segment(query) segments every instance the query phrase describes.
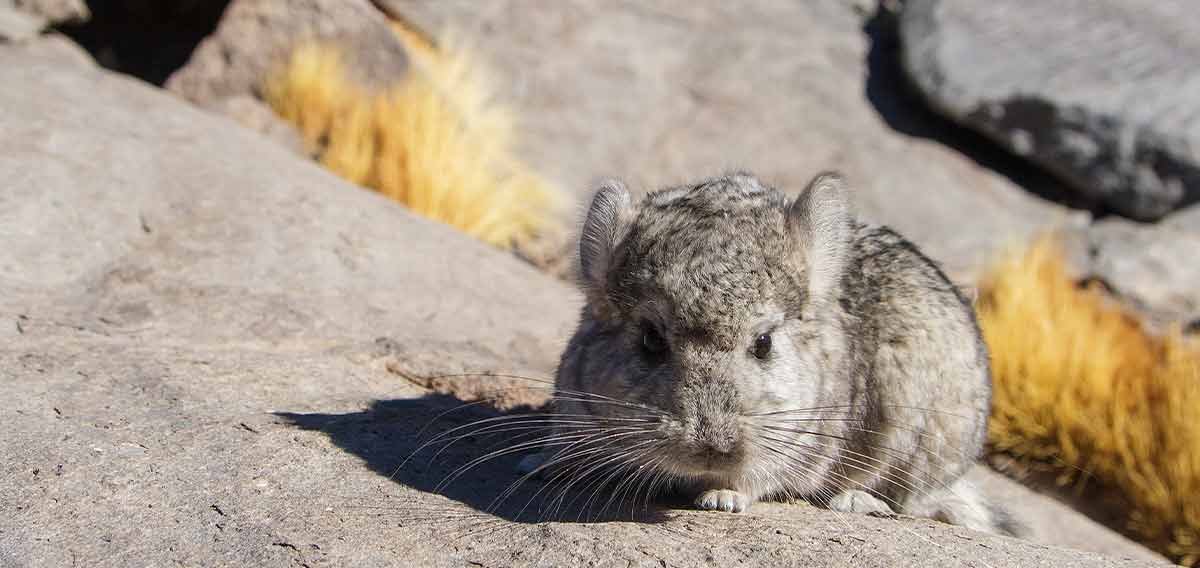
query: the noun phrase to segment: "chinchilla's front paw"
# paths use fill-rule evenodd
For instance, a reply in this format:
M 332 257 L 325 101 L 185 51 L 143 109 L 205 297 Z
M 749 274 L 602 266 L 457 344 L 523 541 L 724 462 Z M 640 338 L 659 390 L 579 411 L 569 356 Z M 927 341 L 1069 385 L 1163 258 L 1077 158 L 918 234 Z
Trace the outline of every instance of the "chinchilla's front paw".
M 735 513 L 740 513 L 746 511 L 749 507 L 751 503 L 750 497 L 740 492 L 732 490 L 720 489 L 722 490 L 711 490 L 705 491 L 698 496 L 695 501 L 695 505 L 699 508 L 705 510 L 716 510 Z

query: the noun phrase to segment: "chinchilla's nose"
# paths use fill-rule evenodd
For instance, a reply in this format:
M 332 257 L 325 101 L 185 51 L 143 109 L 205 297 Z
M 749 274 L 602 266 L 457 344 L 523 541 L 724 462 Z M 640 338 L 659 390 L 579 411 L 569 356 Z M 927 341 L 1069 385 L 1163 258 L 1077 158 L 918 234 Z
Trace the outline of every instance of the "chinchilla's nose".
M 740 449 L 740 439 L 736 417 L 724 416 L 700 415 L 696 423 L 696 439 L 702 449 L 711 454 L 728 455 L 737 453 Z

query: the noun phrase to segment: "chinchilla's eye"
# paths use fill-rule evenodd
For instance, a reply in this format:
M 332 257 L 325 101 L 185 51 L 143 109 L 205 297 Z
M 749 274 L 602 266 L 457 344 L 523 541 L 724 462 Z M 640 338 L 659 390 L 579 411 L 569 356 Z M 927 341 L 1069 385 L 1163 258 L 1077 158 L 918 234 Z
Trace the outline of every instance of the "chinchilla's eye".
M 665 352 L 667 348 L 666 342 L 661 335 L 652 325 L 647 324 L 643 324 L 641 334 L 641 348 L 647 354 L 653 356 L 659 356 Z
M 754 356 L 759 359 L 764 359 L 768 357 L 771 351 L 772 343 L 772 339 L 770 334 L 760 334 L 755 341 L 753 351 Z

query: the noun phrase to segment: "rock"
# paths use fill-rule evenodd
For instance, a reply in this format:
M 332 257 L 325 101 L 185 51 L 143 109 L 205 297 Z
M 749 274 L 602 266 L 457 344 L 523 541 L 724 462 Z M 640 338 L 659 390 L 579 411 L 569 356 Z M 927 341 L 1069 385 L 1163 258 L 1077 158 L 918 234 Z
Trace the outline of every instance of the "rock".
M 449 30 L 477 49 L 496 71 L 498 93 L 518 110 L 526 162 L 583 196 L 604 176 L 622 177 L 641 190 L 736 168 L 750 169 L 785 190 L 797 193 L 818 170 L 842 169 L 856 189 L 859 210 L 913 238 L 960 278 L 969 279 L 999 244 L 1060 223 L 1072 226 L 1087 219 L 1029 194 L 1008 178 L 939 143 L 896 132 L 865 93 L 881 72 L 867 64 L 872 47 L 853 5 L 842 1 L 718 3 L 666 2 L 617 4 L 592 0 L 555 3 L 531 11 L 519 0 L 497 0 L 484 7 L 467 0 L 378 0 L 388 11 L 430 32 Z M 893 96 L 884 84 L 882 97 Z
M 1200 206 L 1193 206 L 1156 225 L 1145 225 L 1118 218 L 1103 219 L 1074 237 L 1073 245 L 1085 247 L 1086 252 L 1073 255 L 1084 277 L 1100 279 L 1117 295 L 1161 327 L 1173 324 L 1186 324 L 1200 317 L 1200 264 L 1194 261 L 1200 248 Z
M 19 52 L 56 59 L 61 62 L 71 65 L 89 67 L 97 64 L 88 52 L 64 35 L 56 33 L 45 33 L 23 41 L 8 43 L 0 43 L 0 50 Z
M 45 19 L 40 17 L 17 10 L 10 5 L 0 2 L 0 42 L 21 42 L 37 37 L 46 24 Z
M 5 245 L 0 252 L 0 305 L 9 313 L 42 312 L 47 320 L 72 323 L 96 333 L 212 344 L 228 341 L 301 342 L 312 340 L 439 337 L 481 343 L 495 352 L 509 352 L 511 337 L 527 334 L 549 337 L 569 330 L 575 301 L 562 284 L 545 282 L 536 271 L 494 255 L 492 249 L 440 224 L 416 218 L 377 194 L 340 182 L 335 176 L 221 120 L 193 110 L 135 82 L 115 80 L 95 70 L 55 71 L 52 59 L 22 59 L 1 51 L 6 56 L 3 125 L 9 144 L 0 157 L 6 177 L 0 219 Z M 491 304 L 488 321 L 473 321 L 464 306 Z M 541 348 L 546 365 L 555 361 L 557 343 Z M 521 322 L 534 309 L 547 311 L 547 317 Z M 560 322 L 550 315 L 561 309 L 566 314 Z
M 980 132 L 1017 154 L 1042 165 L 1068 182 L 1076 191 L 1127 217 L 1147 221 L 1159 219 L 1174 209 L 1200 200 L 1200 44 L 1194 1 L 1184 0 L 1141 2 L 1075 0 L 1052 3 L 978 0 L 970 1 L 911 0 L 904 4 L 900 27 L 904 48 L 904 67 L 934 108 L 948 117 Z
M 1040 493 L 985 466 L 977 466 L 967 474 L 968 479 L 973 483 L 993 502 L 1002 504 L 1008 511 L 1012 511 L 1026 533 L 1025 537 L 1033 542 L 1096 552 L 1111 556 L 1165 565 L 1172 565 L 1167 559 L 1097 522 L 1082 516 L 1073 508 L 1048 495 Z
M 219 99 L 208 104 L 204 108 L 226 116 L 243 126 L 261 134 L 296 154 L 305 155 L 306 151 L 301 135 L 293 126 L 278 116 L 265 102 L 248 95 L 238 95 Z
M 346 60 L 351 63 L 351 72 L 366 85 L 387 85 L 401 77 L 407 67 L 407 58 L 402 44 L 389 27 L 387 19 L 366 0 L 233 0 L 222 17 L 215 33 L 201 43 L 185 66 L 170 76 L 166 83 L 168 89 L 196 103 L 212 103 L 230 96 L 251 95 L 261 98 L 262 83 L 268 74 L 284 63 L 295 47 L 305 41 L 327 40 L 336 42 L 347 50 Z
M 483 441 L 465 440 L 435 459 L 403 463 L 436 417 L 451 423 L 496 415 L 485 406 L 460 407 L 467 394 L 430 373 L 500 371 L 547 377 L 579 307 L 575 292 L 508 256 L 345 182 L 226 120 L 216 118 L 136 81 L 35 56 L 0 50 L 0 178 L 0 338 L 0 401 L 0 456 L 0 561 L 7 565 L 422 565 L 651 565 L 746 564 L 845 566 L 848 558 L 863 566 L 1147 566 L 1151 564 L 981 534 L 931 521 L 838 514 L 798 504 L 765 505 L 746 516 L 676 511 L 655 522 L 577 523 L 572 512 L 541 524 L 511 522 L 511 508 L 492 516 L 483 512 L 499 489 L 512 482 L 516 457 L 490 462 L 444 488 L 436 487 L 447 471 L 486 450 Z
M 90 11 L 85 0 L 1 0 L 0 5 L 9 4 L 21 11 L 44 19 L 51 24 L 74 24 L 86 22 L 90 16 Z

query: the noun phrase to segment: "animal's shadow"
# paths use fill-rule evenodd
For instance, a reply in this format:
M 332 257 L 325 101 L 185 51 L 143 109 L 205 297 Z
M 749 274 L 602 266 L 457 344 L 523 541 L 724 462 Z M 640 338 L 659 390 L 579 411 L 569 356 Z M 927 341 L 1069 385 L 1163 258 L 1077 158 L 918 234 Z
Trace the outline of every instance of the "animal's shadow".
M 275 413 L 299 428 L 324 432 L 336 446 L 362 459 L 375 472 L 395 482 L 427 493 L 436 493 L 470 507 L 477 513 L 517 522 L 601 522 L 614 521 L 659 522 L 667 518 L 661 505 L 681 505 L 680 498 L 668 489 L 654 498 L 645 491 L 632 495 L 631 484 L 619 485 L 629 476 L 601 474 L 612 470 L 600 468 L 572 484 L 569 476 L 525 476 L 517 470 L 520 460 L 535 450 L 527 448 L 482 459 L 488 455 L 542 435 L 529 430 L 515 432 L 501 428 L 471 436 L 472 423 L 487 425 L 538 414 L 542 409 L 525 406 L 504 413 L 480 402 L 467 402 L 452 396 L 436 394 L 416 399 L 377 400 L 366 411 L 341 414 Z

